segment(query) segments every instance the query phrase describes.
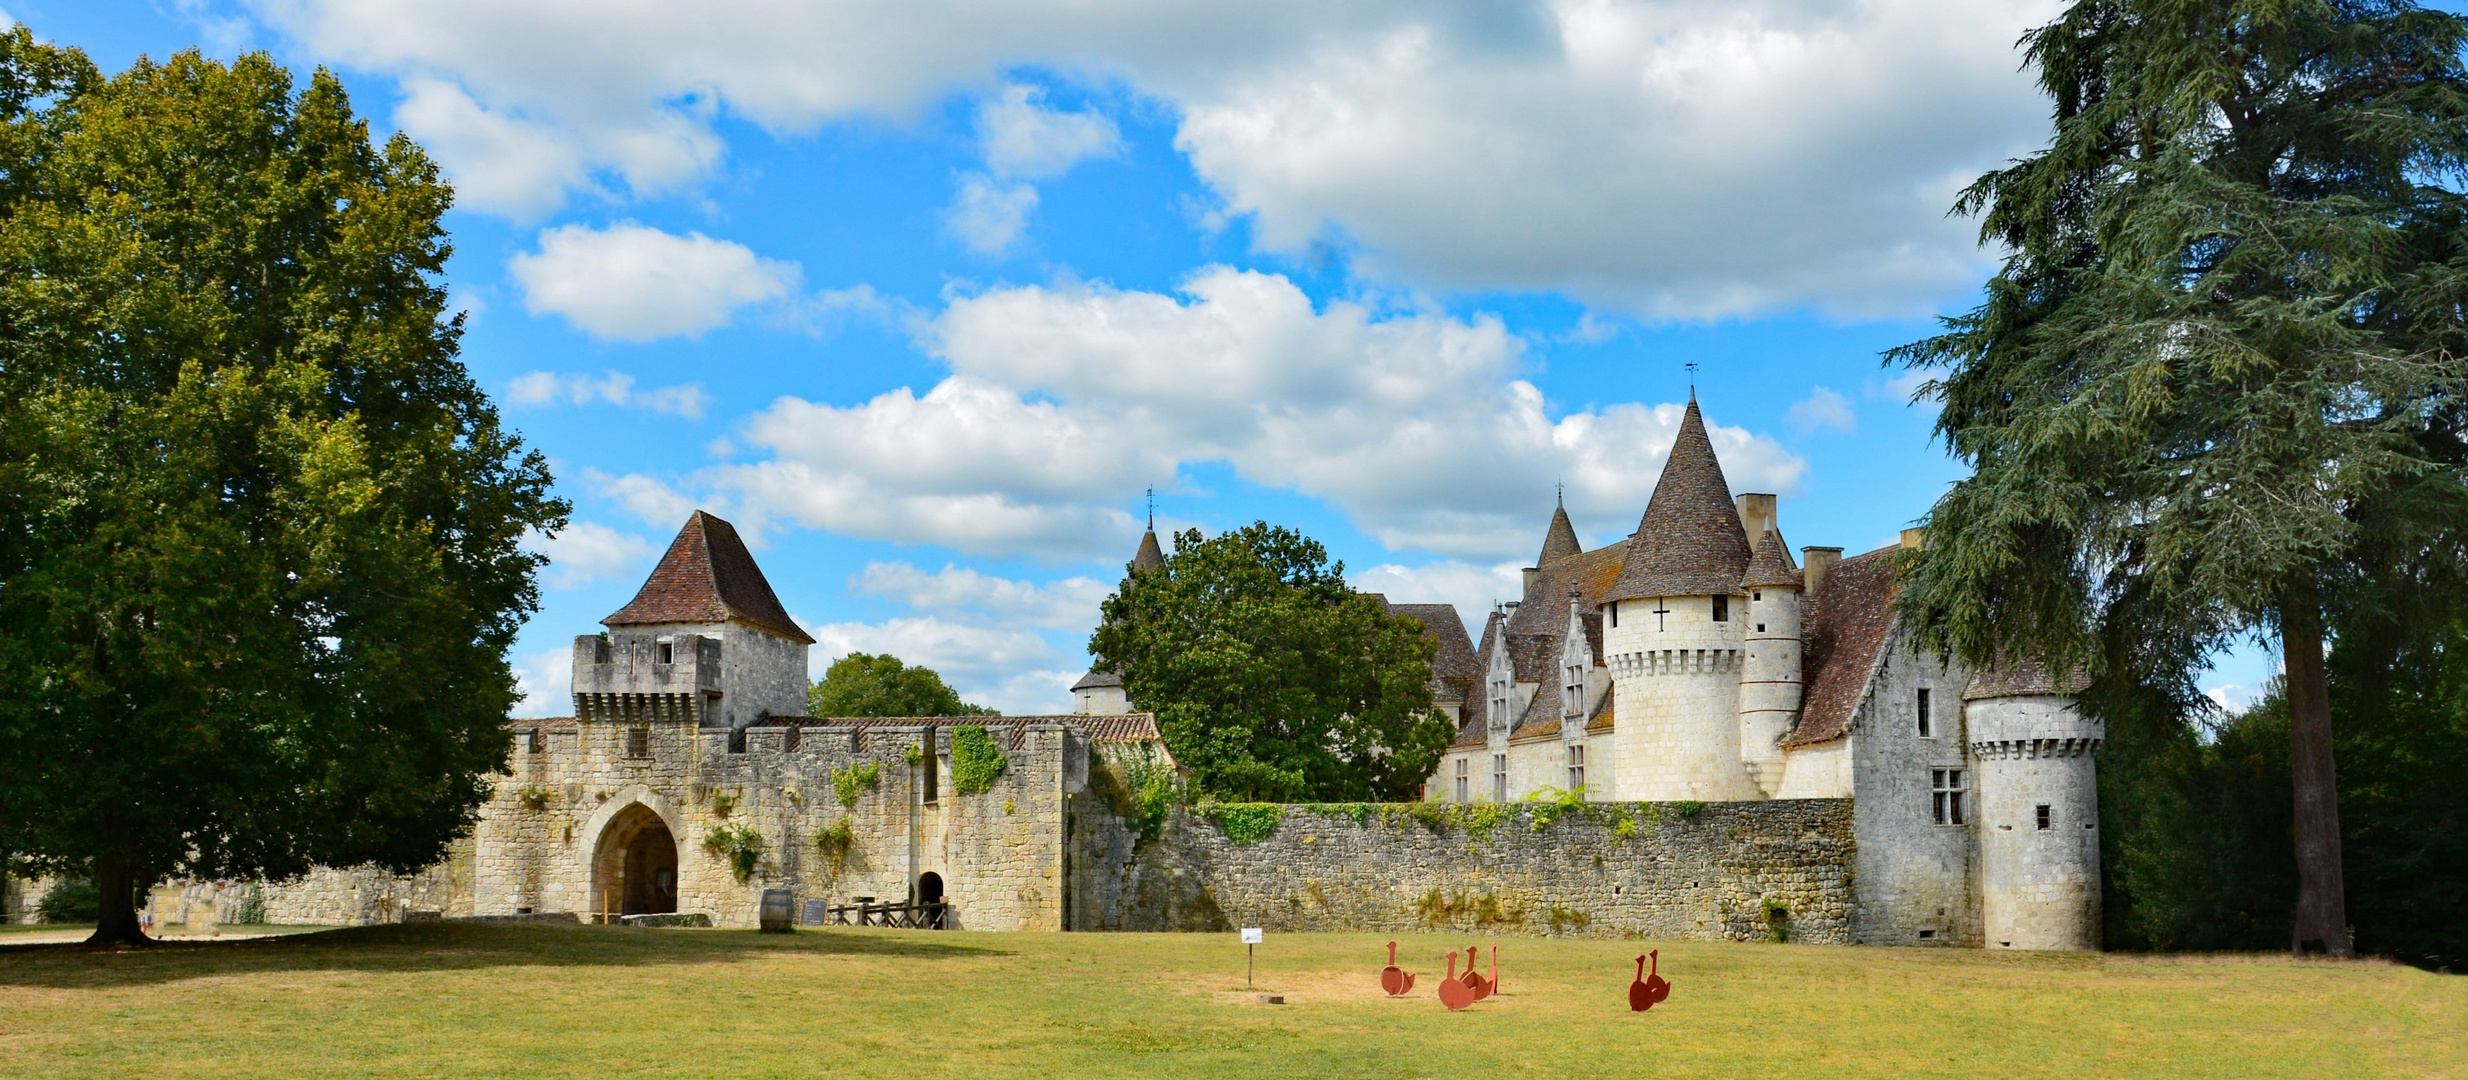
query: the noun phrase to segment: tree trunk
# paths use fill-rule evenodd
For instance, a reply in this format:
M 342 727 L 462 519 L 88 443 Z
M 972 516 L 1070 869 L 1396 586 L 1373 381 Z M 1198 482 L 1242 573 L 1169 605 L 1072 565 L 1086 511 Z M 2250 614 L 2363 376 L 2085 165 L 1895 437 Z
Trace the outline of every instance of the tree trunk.
M 100 896 L 97 928 L 85 943 L 91 946 L 151 946 L 155 941 L 145 935 L 139 926 L 134 898 L 135 888 L 133 861 L 126 853 L 114 852 L 98 856 L 94 861 L 95 879 Z
M 2354 954 L 2345 914 L 2343 869 L 2331 720 L 2328 699 L 2321 614 L 2314 583 L 2310 577 L 2290 586 L 2281 600 L 2280 621 L 2285 672 L 2284 687 L 2291 720 L 2291 766 L 2294 794 L 2294 843 L 2300 885 L 2291 948 L 2299 954 L 2318 949 L 2343 958 Z

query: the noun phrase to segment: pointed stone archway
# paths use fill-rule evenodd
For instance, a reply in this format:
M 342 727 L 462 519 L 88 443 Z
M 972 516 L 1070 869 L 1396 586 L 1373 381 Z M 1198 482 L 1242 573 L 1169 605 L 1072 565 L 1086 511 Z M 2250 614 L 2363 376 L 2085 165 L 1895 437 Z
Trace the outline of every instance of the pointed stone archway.
M 676 837 L 662 801 L 643 790 L 610 801 L 594 813 L 587 834 L 597 837 L 591 850 L 591 893 L 586 907 L 595 918 L 612 921 L 616 916 L 669 913 L 677 911 L 679 862 Z

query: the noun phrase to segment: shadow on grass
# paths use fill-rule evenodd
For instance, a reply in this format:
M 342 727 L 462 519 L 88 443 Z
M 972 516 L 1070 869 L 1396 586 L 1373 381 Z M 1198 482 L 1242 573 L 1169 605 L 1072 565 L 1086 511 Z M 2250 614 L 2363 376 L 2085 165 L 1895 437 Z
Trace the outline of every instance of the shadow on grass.
M 905 957 L 926 960 L 1010 955 L 1004 950 L 937 939 L 932 932 L 803 931 L 785 936 L 748 931 L 439 922 L 339 929 L 299 935 L 218 942 L 165 941 L 148 949 L 99 950 L 72 943 L 0 948 L 0 987 L 99 989 L 151 985 L 200 978 L 288 972 L 437 972 L 523 966 L 622 967 L 727 962 L 780 955 Z

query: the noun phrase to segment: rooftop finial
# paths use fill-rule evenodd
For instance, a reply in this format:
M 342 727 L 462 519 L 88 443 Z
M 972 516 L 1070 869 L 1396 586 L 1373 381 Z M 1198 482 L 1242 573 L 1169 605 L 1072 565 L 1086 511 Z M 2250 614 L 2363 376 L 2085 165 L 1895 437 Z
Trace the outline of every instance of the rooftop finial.
M 1695 362 L 1688 362 L 1684 365 L 1688 373 L 1690 399 L 1693 404 L 1695 400 L 1696 382 L 1696 374 L 1699 368 L 1699 364 Z
M 1564 482 L 1559 482 L 1555 484 L 1555 504 L 1557 508 L 1564 509 L 1564 500 L 1565 486 Z
M 1152 485 L 1146 489 L 1147 504 L 1147 524 L 1150 531 L 1154 530 L 1154 489 Z

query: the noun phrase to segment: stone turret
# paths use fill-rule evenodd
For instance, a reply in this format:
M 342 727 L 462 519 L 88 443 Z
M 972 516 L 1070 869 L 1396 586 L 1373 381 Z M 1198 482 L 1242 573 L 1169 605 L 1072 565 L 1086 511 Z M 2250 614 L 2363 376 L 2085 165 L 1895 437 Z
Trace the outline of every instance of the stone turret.
M 1742 501 L 1763 512 L 1755 516 L 1765 524 L 1741 586 L 1748 593 L 1746 655 L 1742 667 L 1739 722 L 1743 761 L 1753 782 L 1769 797 L 1777 793 L 1782 783 L 1785 753 L 1779 743 L 1795 726 L 1802 700 L 1802 573 L 1791 562 L 1788 549 L 1773 521 L 1773 495 L 1742 495 Z
M 1619 711 L 1617 731 L 1618 790 L 1622 799 L 1728 801 L 1764 798 L 1741 761 L 1740 682 L 1748 623 L 1738 601 L 1753 552 L 1693 397 L 1638 530 L 1630 539 L 1621 574 L 1604 596 L 1606 661 L 1612 672 Z
M 632 602 L 601 621 L 608 632 L 575 639 L 572 684 L 577 720 L 640 723 L 656 721 L 690 722 L 699 727 L 735 730 L 769 717 L 806 715 L 807 651 L 814 640 L 787 614 L 732 525 L 699 509 L 690 517 Z
M 2083 686 L 2079 676 L 2059 678 L 2034 659 L 1993 666 L 1975 677 L 1963 694 L 1967 743 L 1977 771 L 1981 907 L 1986 946 L 1993 949 L 2097 950 L 2100 946 L 2101 895 L 2095 757 L 2104 739 L 2104 724 L 2081 713 L 2074 698 Z

